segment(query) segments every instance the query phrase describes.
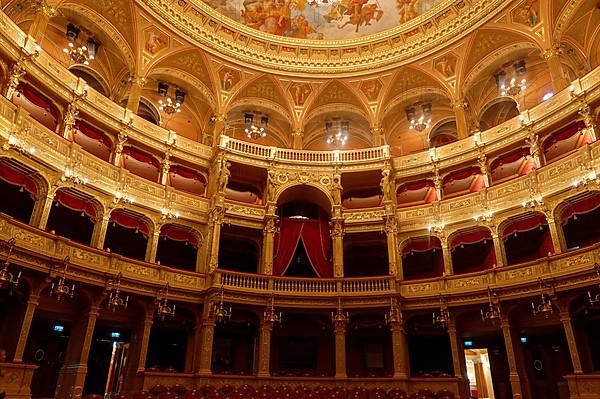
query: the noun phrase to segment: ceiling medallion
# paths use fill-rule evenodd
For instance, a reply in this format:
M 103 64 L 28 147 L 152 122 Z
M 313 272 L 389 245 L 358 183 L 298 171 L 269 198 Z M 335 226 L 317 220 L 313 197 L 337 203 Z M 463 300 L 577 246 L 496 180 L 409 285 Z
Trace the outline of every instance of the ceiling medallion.
M 257 140 L 261 138 L 266 137 L 268 128 L 269 119 L 267 115 L 262 115 L 261 118 L 260 126 L 256 126 L 254 123 L 254 113 L 244 112 L 244 123 L 246 127 L 244 131 L 248 139 Z
M 158 93 L 160 97 L 164 97 L 166 100 L 159 99 L 158 103 L 159 105 L 159 109 L 168 115 L 173 115 L 173 114 L 181 112 L 181 106 L 184 102 L 185 98 L 185 92 L 178 88 L 175 89 L 175 99 L 168 95 L 169 85 L 163 82 L 158 82 Z
M 82 29 L 69 22 L 67 25 L 66 35 L 68 42 L 67 46 L 63 50 L 64 53 L 68 55 L 71 61 L 76 64 L 90 65 L 90 61 L 95 59 L 100 44 L 92 38 L 88 37 L 86 45 L 77 46 L 76 42 Z
M 421 111 L 419 115 L 417 115 L 417 104 L 409 107 L 406 110 L 407 119 L 409 123 L 409 128 L 418 132 L 422 132 L 430 127 L 432 119 L 431 118 L 431 102 L 424 102 L 420 104 L 420 109 Z
M 325 123 L 325 129 L 327 136 L 326 140 L 327 144 L 332 145 L 336 147 L 340 147 L 345 145 L 348 139 L 350 121 L 338 119 L 327 121 Z

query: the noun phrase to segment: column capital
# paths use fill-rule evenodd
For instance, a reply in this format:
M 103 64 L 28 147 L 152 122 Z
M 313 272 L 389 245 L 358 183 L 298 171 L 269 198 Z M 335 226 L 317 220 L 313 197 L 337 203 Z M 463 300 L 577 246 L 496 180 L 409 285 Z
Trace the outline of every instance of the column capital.
M 342 220 L 332 220 L 331 223 L 331 229 L 330 229 L 332 238 L 333 237 L 338 237 L 340 238 L 344 236 L 345 232 L 344 225 L 344 221 Z
M 560 56 L 563 52 L 563 51 L 560 47 L 556 46 L 543 50 L 543 56 L 546 61 L 551 58 L 553 57 Z
M 460 109 L 467 109 L 469 108 L 469 104 L 467 100 L 464 98 L 459 98 L 457 99 L 452 99 L 451 101 L 451 105 L 455 110 Z

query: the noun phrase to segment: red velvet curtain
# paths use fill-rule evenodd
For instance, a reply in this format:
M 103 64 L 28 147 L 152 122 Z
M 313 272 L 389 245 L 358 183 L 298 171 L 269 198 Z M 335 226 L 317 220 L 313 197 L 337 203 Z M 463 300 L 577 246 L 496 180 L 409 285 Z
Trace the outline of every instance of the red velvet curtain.
M 585 125 L 583 121 L 578 121 L 580 122 L 575 123 L 556 133 L 549 138 L 544 144 L 544 150 L 546 150 L 550 147 L 558 142 L 568 139 L 581 130 L 585 128 Z
M 34 197 L 36 196 L 37 192 L 37 187 L 34 182 L 19 171 L 8 166 L 0 163 L 0 179 L 4 180 L 10 184 L 20 186 Z
M 441 250 L 441 242 L 435 236 L 430 238 L 424 238 L 411 240 L 410 242 L 403 247 L 402 253 L 403 257 L 408 254 L 412 252 L 426 252 L 433 249 Z
M 475 231 L 467 232 L 460 234 L 454 238 L 450 246 L 452 250 L 457 247 L 461 245 L 467 244 L 474 244 L 486 240 L 492 240 L 490 230 L 477 230 Z
M 175 241 L 186 242 L 192 246 L 197 249 L 198 247 L 198 241 L 195 235 L 190 232 L 173 226 L 167 225 L 162 228 L 160 232 L 160 237 L 167 237 L 167 238 Z
M 113 211 L 110 216 L 110 220 L 115 223 L 123 227 L 130 229 L 135 229 L 144 235 L 146 239 L 149 235 L 149 230 L 147 225 L 142 221 L 134 217 L 124 213 Z
M 325 219 L 313 220 L 315 219 L 303 219 L 281 218 L 280 232 L 275 237 L 274 269 L 273 271 L 275 275 L 280 276 L 284 275 L 289 266 L 298 245 L 301 239 L 310 262 L 317 276 L 325 278 L 333 276 L 331 260 L 331 242 L 328 223 Z
M 600 207 L 600 195 L 595 195 L 595 196 L 581 200 L 572 204 L 566 209 L 562 212 L 561 219 L 564 226 L 568 221 L 569 219 L 575 215 L 584 214 L 592 211 Z
M 540 226 L 548 224 L 545 215 L 537 214 L 527 218 L 515 221 L 505 228 L 503 234 L 503 239 L 505 240 L 512 234 L 516 232 L 523 232 L 530 231 L 537 228 Z
M 499 167 L 504 166 L 502 165 L 510 164 L 522 158 L 529 156 L 529 149 L 525 148 L 521 148 L 514 152 L 504 156 L 498 159 L 493 162 L 490 168 L 492 172 Z
M 471 167 L 466 169 L 455 172 L 452 173 L 446 176 L 443 181 L 444 184 L 455 180 L 462 180 L 481 173 L 480 169 L 476 167 Z
M 47 99 L 30 86 L 22 83 L 17 86 L 17 91 L 23 94 L 30 102 L 39 107 L 48 110 L 53 117 L 57 120 L 60 119 L 60 113 L 55 105 L 51 101 Z
M 94 128 L 80 121 L 76 122 L 76 129 L 86 136 L 101 143 L 105 146 L 110 149 L 112 148 L 112 143 L 109 138 L 102 133 L 98 131 Z
M 64 191 L 58 191 L 55 195 L 54 200 L 60 204 L 72 210 L 79 212 L 83 212 L 87 215 L 92 219 L 96 219 L 96 211 L 94 207 L 88 202 L 84 200 L 74 196 Z
M 127 147 L 123 149 L 123 154 L 130 156 L 136 160 L 140 162 L 149 164 L 154 166 L 158 168 L 160 164 L 155 158 L 132 147 Z

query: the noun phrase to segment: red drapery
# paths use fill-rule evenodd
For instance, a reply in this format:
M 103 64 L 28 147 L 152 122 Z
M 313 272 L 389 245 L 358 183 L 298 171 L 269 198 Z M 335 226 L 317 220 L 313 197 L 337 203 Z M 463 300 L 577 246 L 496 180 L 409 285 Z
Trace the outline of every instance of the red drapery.
M 191 245 L 196 249 L 198 248 L 198 241 L 196 236 L 189 231 L 170 225 L 166 225 L 161 229 L 160 234 L 161 237 L 165 237 L 172 240 L 181 242 L 185 242 Z
M 595 196 L 578 201 L 572 204 L 567 208 L 563 211 L 561 216 L 562 224 L 565 225 L 573 216 L 587 213 L 592 211 L 600 207 L 600 195 L 595 195 Z
M 325 278 L 333 276 L 331 260 L 331 240 L 329 234 L 329 229 L 327 221 L 323 219 L 316 220 L 312 219 L 303 219 L 281 218 L 280 232 L 275 236 L 274 270 L 274 274 L 278 276 L 284 275 L 289 266 L 298 245 L 301 239 L 310 262 L 317 276 Z
M 143 152 L 132 147 L 127 147 L 123 149 L 123 154 L 127 155 L 131 157 L 140 162 L 149 164 L 158 168 L 160 163 L 153 157 Z
M 420 238 L 412 240 L 404 246 L 402 251 L 402 255 L 405 256 L 410 253 L 415 252 L 426 252 L 433 249 L 440 250 L 442 248 L 440 240 L 435 237 L 428 237 L 426 238 Z
M 504 241 L 512 234 L 522 232 L 530 231 L 544 225 L 548 224 L 545 215 L 537 214 L 532 216 L 525 219 L 517 220 L 513 222 L 504 229 L 503 236 Z
M 102 133 L 98 131 L 94 128 L 80 121 L 76 122 L 76 129 L 86 136 L 101 143 L 105 146 L 110 149 L 112 148 L 112 144 L 109 138 Z
M 529 156 L 529 149 L 525 148 L 521 148 L 516 151 L 499 158 L 493 162 L 490 168 L 492 172 L 498 168 L 504 166 L 502 165 L 510 164 L 522 158 Z
M 33 181 L 19 171 L 8 166 L 4 164 L 0 164 L 0 179 L 4 180 L 10 184 L 20 186 L 34 197 L 36 196 L 37 192 L 37 187 Z
M 403 185 L 398 188 L 398 194 L 408 191 L 415 191 L 420 190 L 426 187 L 434 187 L 434 183 L 432 181 L 428 180 L 424 180 L 420 181 L 409 183 Z
M 457 247 L 461 245 L 468 244 L 466 245 L 473 244 L 486 240 L 491 240 L 491 234 L 489 230 L 474 230 L 476 231 L 466 232 L 460 234 L 452 240 L 451 247 L 450 245 L 452 251 Z
M 16 91 L 22 93 L 30 102 L 39 107 L 48 110 L 53 117 L 58 120 L 60 117 L 60 113 L 55 105 L 50 101 L 40 94 L 33 88 L 26 84 L 19 84 Z
M 446 183 L 457 180 L 462 180 L 481 173 L 480 169 L 476 167 L 471 167 L 466 169 L 451 173 L 444 178 L 443 182 Z
M 60 204 L 72 210 L 79 212 L 83 212 L 92 219 L 96 219 L 96 211 L 94 207 L 88 202 L 84 200 L 70 194 L 64 191 L 58 191 L 55 195 L 54 200 Z
M 138 230 L 141 233 L 147 238 L 149 234 L 149 230 L 147 225 L 142 221 L 134 217 L 127 214 L 116 211 L 113 211 L 110 216 L 110 220 L 115 223 L 125 228 Z
M 575 123 L 560 131 L 551 136 L 544 144 L 544 150 L 546 150 L 553 145 L 559 142 L 567 139 L 571 137 L 579 131 L 585 128 L 585 125 L 583 121 L 578 121 L 580 122 Z
M 178 165 L 172 165 L 170 168 L 170 174 L 177 175 L 187 179 L 192 179 L 197 180 L 203 183 L 205 183 L 204 177 L 200 174 L 198 173 Z

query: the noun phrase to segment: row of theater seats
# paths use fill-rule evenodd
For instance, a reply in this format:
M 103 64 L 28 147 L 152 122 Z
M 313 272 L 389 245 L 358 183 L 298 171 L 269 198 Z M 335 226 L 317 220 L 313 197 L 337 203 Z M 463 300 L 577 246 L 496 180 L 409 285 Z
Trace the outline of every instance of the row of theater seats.
M 313 389 L 306 386 L 298 386 L 293 388 L 287 385 L 282 385 L 275 387 L 271 385 L 263 385 L 257 388 L 248 385 L 234 386 L 225 385 L 220 388 L 210 385 L 206 385 L 198 389 L 189 390 L 184 386 L 178 384 L 168 388 L 162 385 L 156 385 L 147 391 L 136 393 L 130 397 L 123 395 L 112 396 L 111 399 L 192 399 L 196 398 L 211 399 L 455 399 L 455 395 L 451 391 L 443 390 L 436 393 L 427 389 L 420 390 L 409 395 L 401 389 L 394 389 L 387 391 L 381 389 L 353 388 L 349 389 L 344 387 L 329 388 L 324 386 L 319 386 Z M 82 399 L 103 399 L 102 395 L 88 395 Z

